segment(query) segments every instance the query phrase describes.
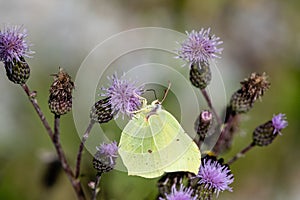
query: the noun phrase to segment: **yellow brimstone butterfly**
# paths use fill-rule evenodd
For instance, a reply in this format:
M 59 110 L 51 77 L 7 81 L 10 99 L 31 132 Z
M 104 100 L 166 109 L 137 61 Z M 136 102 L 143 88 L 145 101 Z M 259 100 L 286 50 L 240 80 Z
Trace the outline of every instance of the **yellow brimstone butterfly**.
M 128 175 L 134 175 L 149 178 L 153 178 L 161 176 L 165 172 L 185 171 L 197 174 L 201 163 L 201 155 L 199 149 L 190 137 L 186 134 L 181 126 L 175 118 L 168 112 L 162 108 L 161 103 L 157 100 L 152 102 L 151 105 L 147 105 L 145 98 L 142 109 L 136 112 L 132 118 L 125 127 L 121 135 L 119 146 L 119 153 L 128 171 Z

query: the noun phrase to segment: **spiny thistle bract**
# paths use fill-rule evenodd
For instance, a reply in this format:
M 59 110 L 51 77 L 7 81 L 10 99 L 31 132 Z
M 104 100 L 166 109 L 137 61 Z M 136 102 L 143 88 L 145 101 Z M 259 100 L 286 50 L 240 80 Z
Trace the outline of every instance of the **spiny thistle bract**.
M 6 70 L 6 74 L 9 80 L 16 84 L 25 84 L 28 79 L 30 76 L 30 68 L 23 57 L 22 58 L 21 56 L 20 61 L 8 62 L 4 62 L 4 65 Z
M 232 95 L 230 103 L 231 109 L 233 112 L 238 113 L 244 113 L 248 111 L 252 108 L 255 101 L 263 96 L 265 92 L 269 89 L 270 85 L 269 80 L 268 82 L 268 77 L 265 73 L 261 74 L 256 73 L 252 73 L 249 77 L 242 81 L 241 82 L 242 87 Z
M 95 103 L 91 109 L 90 114 L 90 118 L 94 121 L 100 123 L 105 123 L 113 119 L 113 116 L 111 104 L 108 102 L 110 102 L 110 98 L 108 97 L 104 99 L 102 99 L 100 100 Z
M 199 64 L 192 64 L 190 70 L 190 80 L 193 86 L 198 87 L 196 88 L 204 89 L 208 86 L 210 82 L 212 77 L 211 76 L 211 71 L 208 62 L 202 62 L 198 65 Z
M 72 81 L 70 76 L 61 68 L 60 68 L 58 73 L 54 75 L 54 81 L 50 87 L 49 93 L 50 92 L 48 103 L 51 112 L 58 116 L 63 115 L 70 111 L 72 107 L 72 92 L 74 88 L 74 84 Z

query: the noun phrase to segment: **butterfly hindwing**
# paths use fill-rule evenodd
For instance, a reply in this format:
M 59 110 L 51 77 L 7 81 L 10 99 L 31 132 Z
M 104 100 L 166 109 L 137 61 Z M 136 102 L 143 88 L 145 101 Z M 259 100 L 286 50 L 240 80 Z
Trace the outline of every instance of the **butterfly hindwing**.
M 168 112 L 164 110 L 150 107 L 150 111 L 139 113 L 132 119 L 127 124 L 122 133 L 119 145 L 119 153 L 128 171 L 128 175 L 135 175 L 147 178 L 154 178 L 160 176 L 165 172 L 186 171 L 197 173 L 200 165 L 200 161 L 201 157 L 200 152 L 196 144 L 192 140 L 184 131 L 181 126 L 173 116 Z M 151 112 L 154 108 L 156 112 Z

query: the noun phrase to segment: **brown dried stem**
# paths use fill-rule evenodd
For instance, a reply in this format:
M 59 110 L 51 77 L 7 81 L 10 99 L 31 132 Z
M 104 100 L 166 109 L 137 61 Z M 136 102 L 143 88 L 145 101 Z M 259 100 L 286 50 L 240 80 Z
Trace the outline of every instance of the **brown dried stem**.
M 75 173 L 75 178 L 78 178 L 80 174 L 80 169 L 82 154 L 84 147 L 84 145 L 86 141 L 89 136 L 91 130 L 95 122 L 92 120 L 91 120 L 81 140 L 81 141 L 77 155 L 77 159 Z
M 49 124 L 39 106 L 37 102 L 36 96 L 36 92 L 31 92 L 29 88 L 26 84 L 21 85 L 21 86 L 27 95 L 30 101 L 37 113 L 49 136 L 54 145 L 62 167 L 71 183 L 76 194 L 78 200 L 84 200 L 86 199 L 81 185 L 79 180 L 76 179 L 73 172 L 70 167 L 67 161 L 64 153 L 61 146 L 59 138 L 59 126 L 60 118 L 59 116 L 55 116 L 54 125 L 54 134 Z

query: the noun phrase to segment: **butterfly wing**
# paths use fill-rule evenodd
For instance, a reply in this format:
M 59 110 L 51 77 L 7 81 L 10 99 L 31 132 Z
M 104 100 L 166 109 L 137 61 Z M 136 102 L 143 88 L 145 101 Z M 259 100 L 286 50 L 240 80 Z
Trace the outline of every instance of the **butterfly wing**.
M 190 172 L 196 174 L 198 173 L 201 162 L 201 154 L 198 147 L 189 136 L 185 133 L 183 129 L 176 119 L 168 112 L 164 110 L 160 110 L 162 111 L 158 111 L 158 114 L 164 118 L 167 118 L 168 126 L 167 124 L 165 132 L 177 132 L 176 136 L 168 146 L 165 150 L 165 153 L 161 153 L 166 157 L 169 157 L 173 159 L 168 161 L 169 165 L 167 165 L 164 169 L 165 172 L 169 172 L 184 171 Z
M 199 170 L 201 154 L 198 148 L 192 140 L 184 131 L 178 122 L 171 114 L 164 110 L 159 110 L 150 116 L 142 113 L 137 116 L 137 118 L 130 120 L 124 129 L 122 133 L 119 145 L 119 152 L 124 164 L 127 168 L 129 175 L 135 175 L 147 178 L 154 178 L 160 176 L 165 172 L 188 171 L 196 174 Z
M 141 176 L 147 178 L 151 178 L 161 176 L 164 172 L 159 166 L 160 161 L 160 157 L 157 153 L 158 147 L 156 146 L 155 141 L 152 137 L 151 129 L 145 115 L 142 113 L 136 115 L 136 117 L 129 121 L 122 132 L 119 144 L 119 153 L 128 171 L 128 175 L 134 175 Z

